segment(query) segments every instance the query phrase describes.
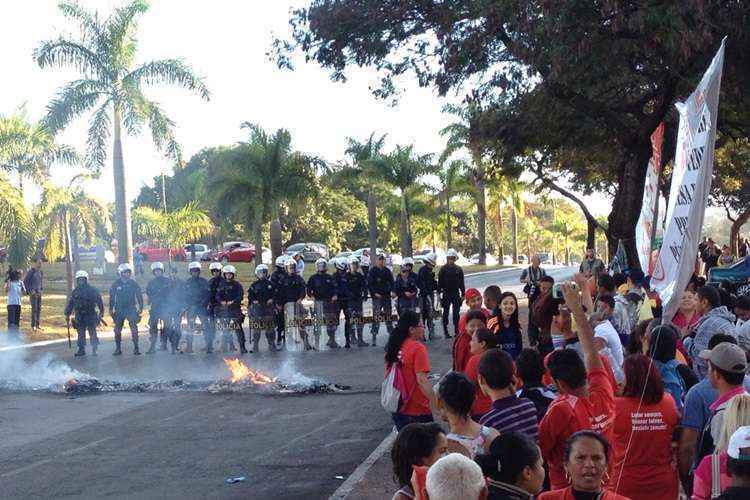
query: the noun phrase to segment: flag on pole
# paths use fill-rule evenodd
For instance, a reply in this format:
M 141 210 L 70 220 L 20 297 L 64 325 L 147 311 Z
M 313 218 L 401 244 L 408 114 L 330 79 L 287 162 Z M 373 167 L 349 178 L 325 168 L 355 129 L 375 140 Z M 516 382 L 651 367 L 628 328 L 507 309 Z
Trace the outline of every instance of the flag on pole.
M 648 164 L 641 212 L 636 227 L 636 246 L 641 267 L 644 273 L 651 275 L 653 269 L 652 254 L 653 238 L 656 232 L 655 226 L 657 211 L 657 203 L 659 196 L 659 180 L 661 172 L 661 165 L 662 147 L 664 132 L 664 126 L 663 121 L 652 134 L 651 138 L 652 150 L 652 156 Z
M 660 295 L 663 305 L 663 317 L 670 320 L 677 309 L 681 292 L 687 285 L 694 271 L 699 240 L 712 179 L 718 103 L 726 37 L 697 87 L 685 102 L 675 104 L 679 113 L 679 128 L 669 201 L 667 209 L 666 227 L 661 250 L 655 264 L 651 285 Z
M 622 240 L 618 240 L 618 245 L 614 256 L 611 261 L 609 266 L 609 270 L 611 274 L 615 274 L 624 272 L 625 270 L 629 268 L 627 258 L 627 254 L 624 246 Z

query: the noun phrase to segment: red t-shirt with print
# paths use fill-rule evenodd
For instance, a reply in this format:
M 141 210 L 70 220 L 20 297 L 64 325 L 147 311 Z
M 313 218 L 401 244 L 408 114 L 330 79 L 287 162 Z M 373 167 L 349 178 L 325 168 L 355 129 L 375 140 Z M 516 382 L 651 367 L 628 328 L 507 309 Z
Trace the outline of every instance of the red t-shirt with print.
M 492 403 L 491 399 L 482 392 L 478 382 L 478 367 L 482 354 L 475 354 L 470 357 L 465 368 L 465 374 L 475 385 L 475 399 L 471 411 L 471 415 L 483 415 L 490 410 Z
M 408 397 L 405 404 L 400 408 L 399 413 L 415 416 L 416 415 L 430 415 L 431 411 L 428 398 L 422 391 L 417 382 L 417 373 L 429 373 L 431 368 L 427 349 L 425 345 L 417 341 L 410 339 L 406 339 L 403 343 L 399 352 L 399 358 L 401 362 L 405 386 Z

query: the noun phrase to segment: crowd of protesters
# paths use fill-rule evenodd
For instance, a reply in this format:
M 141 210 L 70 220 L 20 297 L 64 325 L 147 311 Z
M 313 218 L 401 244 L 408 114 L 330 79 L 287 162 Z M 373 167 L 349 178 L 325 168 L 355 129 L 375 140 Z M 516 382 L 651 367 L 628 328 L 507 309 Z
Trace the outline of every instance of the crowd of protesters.
M 392 416 L 398 434 L 391 455 L 398 489 L 393 499 L 615 499 L 656 500 L 684 498 L 750 499 L 750 378 L 746 375 L 750 350 L 750 294 L 747 288 L 709 285 L 704 277 L 695 275 L 679 299 L 680 308 L 673 318 L 664 318 L 659 297 L 649 288 L 649 277 L 637 269 L 611 274 L 591 250 L 572 281 L 556 285 L 534 258 L 521 279 L 529 300 L 528 330 L 522 330 L 516 296 L 491 286 L 483 294 L 473 289 L 466 290 L 467 311 L 461 316 L 452 354 L 452 368 L 434 387 L 429 377 L 431 366 L 421 317 L 409 312 L 402 313 L 387 342 L 385 361 L 386 384 L 392 373 L 402 400 Z M 715 265 L 728 265 L 719 258 Z M 714 264 L 710 258 L 703 270 Z

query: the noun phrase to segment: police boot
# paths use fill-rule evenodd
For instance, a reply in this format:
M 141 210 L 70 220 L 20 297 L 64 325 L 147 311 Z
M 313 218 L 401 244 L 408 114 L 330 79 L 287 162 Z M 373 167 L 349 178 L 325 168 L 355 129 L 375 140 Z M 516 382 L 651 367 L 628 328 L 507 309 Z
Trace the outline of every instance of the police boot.
M 155 339 L 151 339 L 150 342 L 149 348 L 146 352 L 146 354 L 153 354 L 155 353 L 156 345 Z
M 371 333 L 372 343 L 371 341 L 371 346 L 375 347 L 376 345 L 377 347 L 376 337 L 377 339 L 377 333 Z
M 187 347 L 185 352 L 189 354 L 193 354 L 193 335 L 191 334 L 186 338 Z
M 92 344 L 92 354 L 93 356 L 97 356 L 98 345 L 96 344 Z
M 266 334 L 267 344 L 268 342 L 269 351 L 273 352 L 278 350 L 275 343 L 275 336 L 274 332 L 267 332 Z
M 367 341 L 366 343 L 363 339 L 363 332 L 361 331 L 360 330 L 357 334 L 357 346 L 360 347 L 364 347 L 368 346 Z
M 120 341 L 116 341 L 116 348 L 114 352 L 113 351 L 113 355 L 120 355 L 122 354 L 121 347 L 121 343 Z
M 341 346 L 336 342 L 335 337 L 335 333 L 330 333 L 328 334 L 329 338 L 328 342 L 326 344 L 329 348 L 333 349 L 337 349 Z
M 139 355 L 142 353 L 140 353 L 138 341 L 137 340 L 133 342 L 134 346 L 133 354 L 135 355 Z
M 259 352 L 260 331 L 256 331 L 254 332 L 253 333 L 253 352 Z
M 347 331 L 345 331 L 345 348 L 348 349 L 351 347 L 350 340 L 350 333 Z
M 307 351 L 311 350 L 315 350 L 314 348 L 309 342 L 307 333 L 306 333 L 302 335 L 302 336 L 304 344 L 304 349 Z
M 428 339 L 430 340 L 434 340 L 435 336 L 434 327 L 430 328 L 428 328 Z
M 85 356 L 85 349 L 82 347 L 78 347 L 78 349 L 75 353 L 74 356 L 76 357 Z
M 244 331 L 241 330 L 237 332 L 238 341 L 240 348 L 240 354 L 245 354 L 249 352 L 246 348 L 245 343 L 245 338 Z

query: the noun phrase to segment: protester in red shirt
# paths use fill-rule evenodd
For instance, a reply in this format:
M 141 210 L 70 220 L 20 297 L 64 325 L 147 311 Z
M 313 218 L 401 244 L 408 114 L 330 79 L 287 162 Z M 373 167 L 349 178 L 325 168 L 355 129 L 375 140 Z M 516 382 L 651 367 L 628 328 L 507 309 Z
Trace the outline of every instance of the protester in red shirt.
M 563 464 L 565 442 L 576 431 L 592 429 L 601 432 L 608 438 L 611 433 L 611 426 L 614 410 L 614 390 L 601 359 L 594 346 L 593 339 L 593 331 L 582 308 L 580 293 L 566 283 L 563 287 L 565 302 L 578 326 L 578 337 L 584 358 L 583 361 L 575 350 L 567 349 L 556 350 L 549 356 L 548 365 L 552 377 L 559 391 L 559 395 L 553 401 L 541 423 L 539 431 L 542 454 L 549 466 L 549 475 L 552 489 L 561 489 L 567 485 Z
M 471 310 L 464 315 L 461 319 L 466 319 L 466 325 L 463 329 L 459 329 L 458 333 L 454 340 L 452 356 L 453 358 L 453 370 L 463 372 L 471 355 L 470 350 L 470 342 L 474 332 L 481 328 L 486 328 L 486 317 L 481 310 Z
M 614 471 L 608 486 L 618 493 L 634 498 L 649 500 L 676 499 L 678 492 L 678 474 L 673 460 L 672 441 L 674 429 L 679 423 L 679 417 L 674 400 L 670 393 L 665 391 L 663 381 L 658 369 L 644 354 L 633 354 L 624 360 L 625 384 L 622 396 L 615 399 L 615 415 L 613 427 Z
M 485 328 L 480 328 L 474 332 L 470 342 L 470 350 L 471 356 L 468 361 L 465 368 L 465 373 L 475 386 L 475 398 L 472 406 L 471 413 L 473 419 L 478 422 L 482 415 L 489 411 L 492 403 L 491 399 L 481 390 L 478 380 L 478 368 L 481 357 L 486 351 L 497 347 L 497 337 L 489 330 Z
M 492 315 L 491 311 L 483 307 L 483 298 L 478 289 L 474 288 L 466 289 L 465 301 L 469 309 L 466 313 L 462 314 L 459 319 L 458 330 L 459 333 L 465 332 L 468 313 L 472 311 L 482 311 L 487 320 Z
M 566 474 L 570 479 L 570 486 L 556 489 L 553 485 L 553 491 L 542 493 L 537 500 L 576 500 L 580 499 L 613 500 L 628 500 L 630 499 L 605 489 L 605 475 L 609 467 L 610 446 L 607 440 L 599 433 L 589 430 L 583 430 L 575 433 L 567 440 L 563 457 Z M 641 498 L 640 494 L 637 499 Z
M 404 379 L 406 395 L 402 394 L 402 400 L 398 412 L 391 414 L 395 427 L 399 430 L 409 423 L 418 422 L 424 423 L 433 421 L 431 406 L 435 401 L 434 391 L 428 377 L 430 370 L 430 363 L 427 348 L 422 342 L 424 338 L 424 326 L 419 315 L 414 311 L 409 310 L 403 312 L 390 334 L 386 345 L 385 364 L 386 376 L 394 363 L 399 363 Z

